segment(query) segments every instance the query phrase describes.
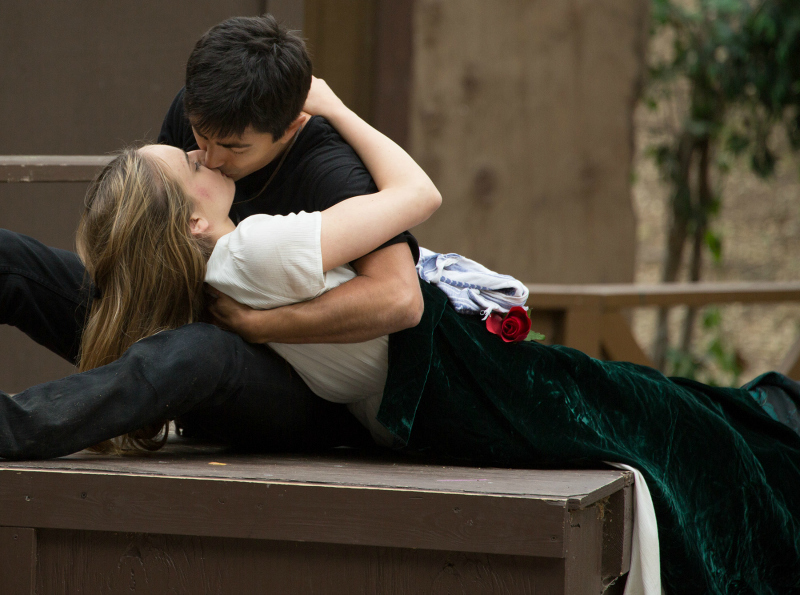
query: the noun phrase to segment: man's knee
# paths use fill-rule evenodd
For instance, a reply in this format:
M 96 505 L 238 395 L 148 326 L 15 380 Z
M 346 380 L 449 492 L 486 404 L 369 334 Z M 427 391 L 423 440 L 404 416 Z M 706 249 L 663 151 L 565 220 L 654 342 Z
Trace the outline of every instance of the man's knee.
M 19 263 L 25 253 L 26 247 L 26 237 L 20 234 L 6 229 L 0 229 L 0 272 L 4 267 L 13 266 Z

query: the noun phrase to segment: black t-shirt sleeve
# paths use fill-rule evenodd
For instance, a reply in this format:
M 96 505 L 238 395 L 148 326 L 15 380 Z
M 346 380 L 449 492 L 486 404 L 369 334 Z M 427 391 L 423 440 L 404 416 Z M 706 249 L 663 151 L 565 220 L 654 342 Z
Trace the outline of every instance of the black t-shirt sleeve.
M 164 118 L 158 138 L 157 143 L 169 145 L 183 149 L 187 151 L 195 150 L 199 148 L 197 144 L 189 122 L 185 115 L 183 107 L 183 101 L 184 89 L 182 88 L 173 100 Z
M 365 166 L 353 149 L 341 141 L 344 146 L 340 146 L 329 154 L 323 154 L 309 163 L 304 172 L 304 191 L 314 201 L 313 209 L 321 211 L 353 196 L 376 193 L 378 189 Z M 415 237 L 410 232 L 406 231 L 391 239 L 376 249 L 377 250 L 399 243 L 408 243 L 415 263 L 419 260 L 419 245 Z

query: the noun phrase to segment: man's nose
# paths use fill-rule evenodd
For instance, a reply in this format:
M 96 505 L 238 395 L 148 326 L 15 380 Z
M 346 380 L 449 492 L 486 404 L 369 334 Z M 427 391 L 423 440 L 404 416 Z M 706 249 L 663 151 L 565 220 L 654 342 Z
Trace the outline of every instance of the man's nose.
M 205 151 L 205 158 L 204 165 L 211 169 L 216 169 L 223 165 L 224 161 L 222 157 L 222 150 L 209 144 Z
M 186 152 L 190 159 L 198 162 L 205 165 L 206 154 L 205 150 L 200 150 L 195 150 Z

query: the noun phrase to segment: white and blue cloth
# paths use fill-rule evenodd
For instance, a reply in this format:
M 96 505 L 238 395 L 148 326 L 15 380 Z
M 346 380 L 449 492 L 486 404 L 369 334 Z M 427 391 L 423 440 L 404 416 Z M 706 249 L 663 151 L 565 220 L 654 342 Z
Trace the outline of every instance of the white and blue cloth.
M 505 313 L 515 306 L 523 307 L 529 296 L 529 291 L 525 285 L 511 276 L 497 273 L 472 260 L 454 253 L 440 254 L 420 247 L 420 257 L 416 268 L 421 279 L 434 284 L 446 294 L 456 311 L 463 314 L 481 314 L 485 320 L 493 311 Z

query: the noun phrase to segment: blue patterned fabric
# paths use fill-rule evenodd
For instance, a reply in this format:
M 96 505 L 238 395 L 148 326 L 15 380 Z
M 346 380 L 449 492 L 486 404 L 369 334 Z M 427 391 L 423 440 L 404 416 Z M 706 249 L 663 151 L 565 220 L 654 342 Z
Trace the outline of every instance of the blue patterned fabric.
M 463 314 L 481 314 L 484 319 L 494 310 L 505 313 L 515 306 L 524 306 L 529 296 L 529 291 L 525 285 L 513 277 L 495 272 L 476 262 L 455 253 L 439 254 L 421 247 L 417 270 L 421 279 L 436 286 L 446 294 L 455 310 Z

